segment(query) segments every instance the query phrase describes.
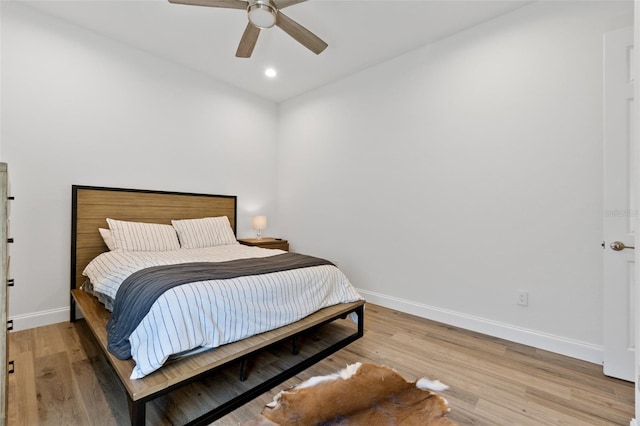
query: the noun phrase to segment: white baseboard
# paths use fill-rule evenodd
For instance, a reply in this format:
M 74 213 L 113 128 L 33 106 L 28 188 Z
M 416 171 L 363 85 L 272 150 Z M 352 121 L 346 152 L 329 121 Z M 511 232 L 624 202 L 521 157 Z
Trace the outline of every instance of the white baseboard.
M 358 290 L 368 302 L 450 325 L 530 346 L 594 363 L 602 365 L 603 360 L 603 347 L 541 332 L 466 314 L 418 303 L 412 301 L 370 291 L 359 289 Z
M 70 310 L 67 306 L 66 308 L 61 308 L 22 315 L 10 316 L 9 319 L 13 321 L 13 331 L 18 331 L 52 324 L 62 322 L 69 321 L 69 314 Z
M 632 419 L 630 422 L 630 425 L 628 426 L 638 426 L 636 419 Z

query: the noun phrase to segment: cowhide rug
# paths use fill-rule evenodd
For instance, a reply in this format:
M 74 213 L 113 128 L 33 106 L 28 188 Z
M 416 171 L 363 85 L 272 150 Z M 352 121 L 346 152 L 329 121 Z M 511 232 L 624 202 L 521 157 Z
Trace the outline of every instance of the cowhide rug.
M 450 410 L 445 399 L 433 392 L 448 389 L 442 383 L 423 378 L 415 382 L 409 382 L 393 369 L 385 366 L 358 363 L 347 366 L 344 370 L 331 375 L 316 377 L 288 390 L 281 391 L 259 416 L 243 426 L 328 425 L 357 425 L 376 426 L 380 425 L 425 426 L 450 426 L 455 425 L 445 417 Z

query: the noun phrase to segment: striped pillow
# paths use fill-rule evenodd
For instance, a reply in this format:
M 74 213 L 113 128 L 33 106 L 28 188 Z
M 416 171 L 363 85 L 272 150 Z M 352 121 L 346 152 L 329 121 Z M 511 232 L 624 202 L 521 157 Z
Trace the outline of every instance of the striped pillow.
M 115 248 L 111 231 L 110 229 L 100 228 L 99 227 L 99 232 L 105 244 L 110 251 L 114 250 Z
M 181 247 L 184 248 L 203 248 L 237 243 L 234 231 L 231 227 L 230 222 L 227 216 L 222 216 L 218 217 L 212 217 L 197 219 L 172 220 L 172 223 L 178 235 Z
M 123 221 L 106 218 L 107 222 L 111 231 L 115 251 L 167 251 L 180 249 L 180 245 L 174 228 L 170 225 L 150 223 Z

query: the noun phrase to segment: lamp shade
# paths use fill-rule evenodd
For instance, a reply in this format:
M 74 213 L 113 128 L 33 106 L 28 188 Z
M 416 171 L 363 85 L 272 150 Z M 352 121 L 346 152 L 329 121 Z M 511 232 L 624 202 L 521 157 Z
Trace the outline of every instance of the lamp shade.
M 265 216 L 254 216 L 253 219 L 253 229 L 261 230 L 266 229 L 267 225 L 267 217 Z

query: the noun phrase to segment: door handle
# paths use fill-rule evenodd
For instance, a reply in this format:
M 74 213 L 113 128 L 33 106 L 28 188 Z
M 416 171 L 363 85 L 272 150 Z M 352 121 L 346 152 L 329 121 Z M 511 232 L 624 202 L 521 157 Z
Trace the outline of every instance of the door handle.
M 626 246 L 623 242 L 619 241 L 615 241 L 610 244 L 610 248 L 614 250 L 615 251 L 621 251 L 625 249 L 635 249 L 635 247 L 633 246 Z

